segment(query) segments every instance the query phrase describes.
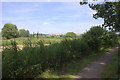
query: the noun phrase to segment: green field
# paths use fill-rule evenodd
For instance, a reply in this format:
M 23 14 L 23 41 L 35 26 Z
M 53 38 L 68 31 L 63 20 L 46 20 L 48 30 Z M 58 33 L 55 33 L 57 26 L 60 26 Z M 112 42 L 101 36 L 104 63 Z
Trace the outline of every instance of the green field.
M 44 44 L 48 44 L 52 43 L 50 44 L 54 43 L 59 42 L 57 43 L 62 42 L 60 41 L 64 39 L 60 37 L 61 38 L 53 38 L 41 37 L 37 39 L 38 38 L 34 38 L 24 37 L 19 37 L 21 38 L 17 38 L 6 40 L 2 40 L 2 44 L 5 45 L 9 45 L 11 40 L 15 40 L 18 44 L 19 45 L 23 45 L 24 43 L 22 42 L 28 41 L 26 40 L 30 39 L 32 43 L 42 40 L 44 43 Z
M 41 41 L 45 44 L 48 44 L 59 43 L 63 40 L 66 39 L 63 37 L 53 37 L 55 38 L 49 37 L 38 37 L 40 38 L 32 37 L 20 37 L 18 38 L 14 38 L 6 40 L 2 40 L 2 46 L 6 46 L 11 45 L 11 41 L 14 40 L 16 41 L 17 45 L 24 45 L 24 42 L 30 40 L 33 44 L 39 41 Z M 79 36 L 77 37 L 76 38 L 76 39 L 81 37 Z M 67 38 L 68 39 L 74 39 L 72 38 Z

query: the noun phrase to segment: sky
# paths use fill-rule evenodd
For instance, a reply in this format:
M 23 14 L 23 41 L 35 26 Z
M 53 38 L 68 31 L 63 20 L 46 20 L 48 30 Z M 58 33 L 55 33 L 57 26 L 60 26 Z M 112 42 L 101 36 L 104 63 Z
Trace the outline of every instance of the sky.
M 65 34 L 68 32 L 73 32 L 77 34 L 82 34 L 86 32 L 88 30 L 93 26 L 101 25 L 103 23 L 103 19 L 99 18 L 100 19 L 95 19 L 93 18 L 93 14 L 97 12 L 91 9 L 90 9 L 88 5 L 84 5 L 82 6 L 78 3 L 80 2 L 2 2 L 2 25 L 1 30 L 4 25 L 4 24 L 9 23 L 15 24 L 18 28 L 19 29 L 25 29 L 30 31 L 30 33 L 37 32 L 47 34 Z

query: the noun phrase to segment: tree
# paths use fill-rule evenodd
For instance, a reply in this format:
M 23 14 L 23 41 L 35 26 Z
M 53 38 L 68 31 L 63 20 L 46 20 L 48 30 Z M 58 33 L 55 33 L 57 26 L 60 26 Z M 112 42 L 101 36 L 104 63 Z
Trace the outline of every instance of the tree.
M 114 32 L 108 31 L 104 31 L 104 34 L 101 36 L 102 42 L 103 47 L 111 47 L 112 46 L 113 47 L 117 45 L 118 45 L 118 38 L 116 33 Z
M 90 49 L 96 51 L 94 50 L 98 50 L 102 47 L 105 47 L 116 46 L 118 43 L 117 33 L 116 35 L 115 32 L 112 32 L 105 29 L 100 26 L 95 26 L 91 28 L 90 29 L 90 30 L 86 32 L 86 33 L 82 35 L 82 40 L 83 38 L 88 45 L 89 45 Z
M 104 24 L 101 26 L 106 27 L 110 28 L 108 29 L 112 31 L 119 32 L 120 30 L 120 21 L 119 23 L 120 19 L 120 15 L 119 17 L 120 13 L 120 1 L 118 2 L 104 2 L 95 4 L 86 2 L 80 2 L 80 5 L 87 4 L 89 4 L 89 7 L 94 10 L 96 10 L 97 13 L 92 15 L 94 16 L 93 17 L 96 19 L 100 18 L 104 18 Z
M 65 36 L 68 37 L 76 37 L 76 34 L 73 32 L 67 32 Z
M 2 37 L 5 37 L 7 39 L 13 38 L 17 38 L 19 35 L 18 30 L 16 25 L 9 23 L 7 23 L 3 26 L 2 31 Z
M 29 37 L 30 34 L 28 30 L 22 29 L 20 29 L 19 32 L 20 37 Z

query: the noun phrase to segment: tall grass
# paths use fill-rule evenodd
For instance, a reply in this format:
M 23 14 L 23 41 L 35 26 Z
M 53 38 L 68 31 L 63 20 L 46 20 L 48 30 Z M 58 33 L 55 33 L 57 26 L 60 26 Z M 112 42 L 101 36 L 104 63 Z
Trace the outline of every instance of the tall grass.
M 49 68 L 54 70 L 59 69 L 64 62 L 71 61 L 73 59 L 77 58 L 81 56 L 82 52 L 88 52 L 83 50 L 87 49 L 86 44 L 85 44 L 80 40 L 70 40 L 66 39 L 59 43 L 55 43 L 51 45 L 45 47 L 42 41 L 38 41 L 35 46 L 32 46 L 32 44 L 30 40 L 29 40 L 26 42 L 24 47 L 23 50 L 19 50 L 15 41 L 12 41 L 11 44 L 12 45 L 11 48 L 7 49 L 7 47 L 3 52 L 3 77 L 24 77 L 29 76 L 27 77 L 32 77 L 38 73 L 44 72 L 45 70 Z M 80 48 L 79 47 L 74 45 L 79 44 L 81 46 L 82 46 L 80 50 L 76 48 Z M 73 44 L 74 42 L 75 44 Z M 82 48 L 83 47 L 85 48 Z

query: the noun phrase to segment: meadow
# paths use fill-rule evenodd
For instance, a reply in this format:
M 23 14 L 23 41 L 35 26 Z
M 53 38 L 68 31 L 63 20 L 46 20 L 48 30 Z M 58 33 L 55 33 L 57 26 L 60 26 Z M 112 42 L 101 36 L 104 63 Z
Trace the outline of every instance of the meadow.
M 24 42 L 30 39 L 32 43 L 42 40 L 44 44 L 51 44 L 55 43 L 59 43 L 66 37 L 53 37 L 55 38 L 51 37 L 47 37 L 39 36 L 38 38 L 36 37 L 21 37 L 9 39 L 4 40 L 6 39 L 2 39 L 2 46 L 7 46 L 11 44 L 11 40 L 15 40 L 17 43 L 17 45 L 24 45 Z M 80 38 L 82 36 L 78 36 L 75 38 Z M 70 39 L 74 39 L 72 38 L 67 38 Z
M 55 38 L 43 37 L 39 37 L 38 39 L 35 37 L 30 38 L 32 37 L 20 37 L 18 38 L 10 39 L 8 40 L 4 40 L 2 41 L 3 45 L 7 45 L 8 44 L 9 45 L 11 40 L 14 40 L 15 39 L 15 40 L 18 44 L 19 45 L 23 45 L 23 42 L 28 40 L 29 39 L 33 42 L 41 40 L 45 41 L 44 42 L 44 44 L 50 44 L 50 41 L 52 43 L 59 42 L 64 38 Z

